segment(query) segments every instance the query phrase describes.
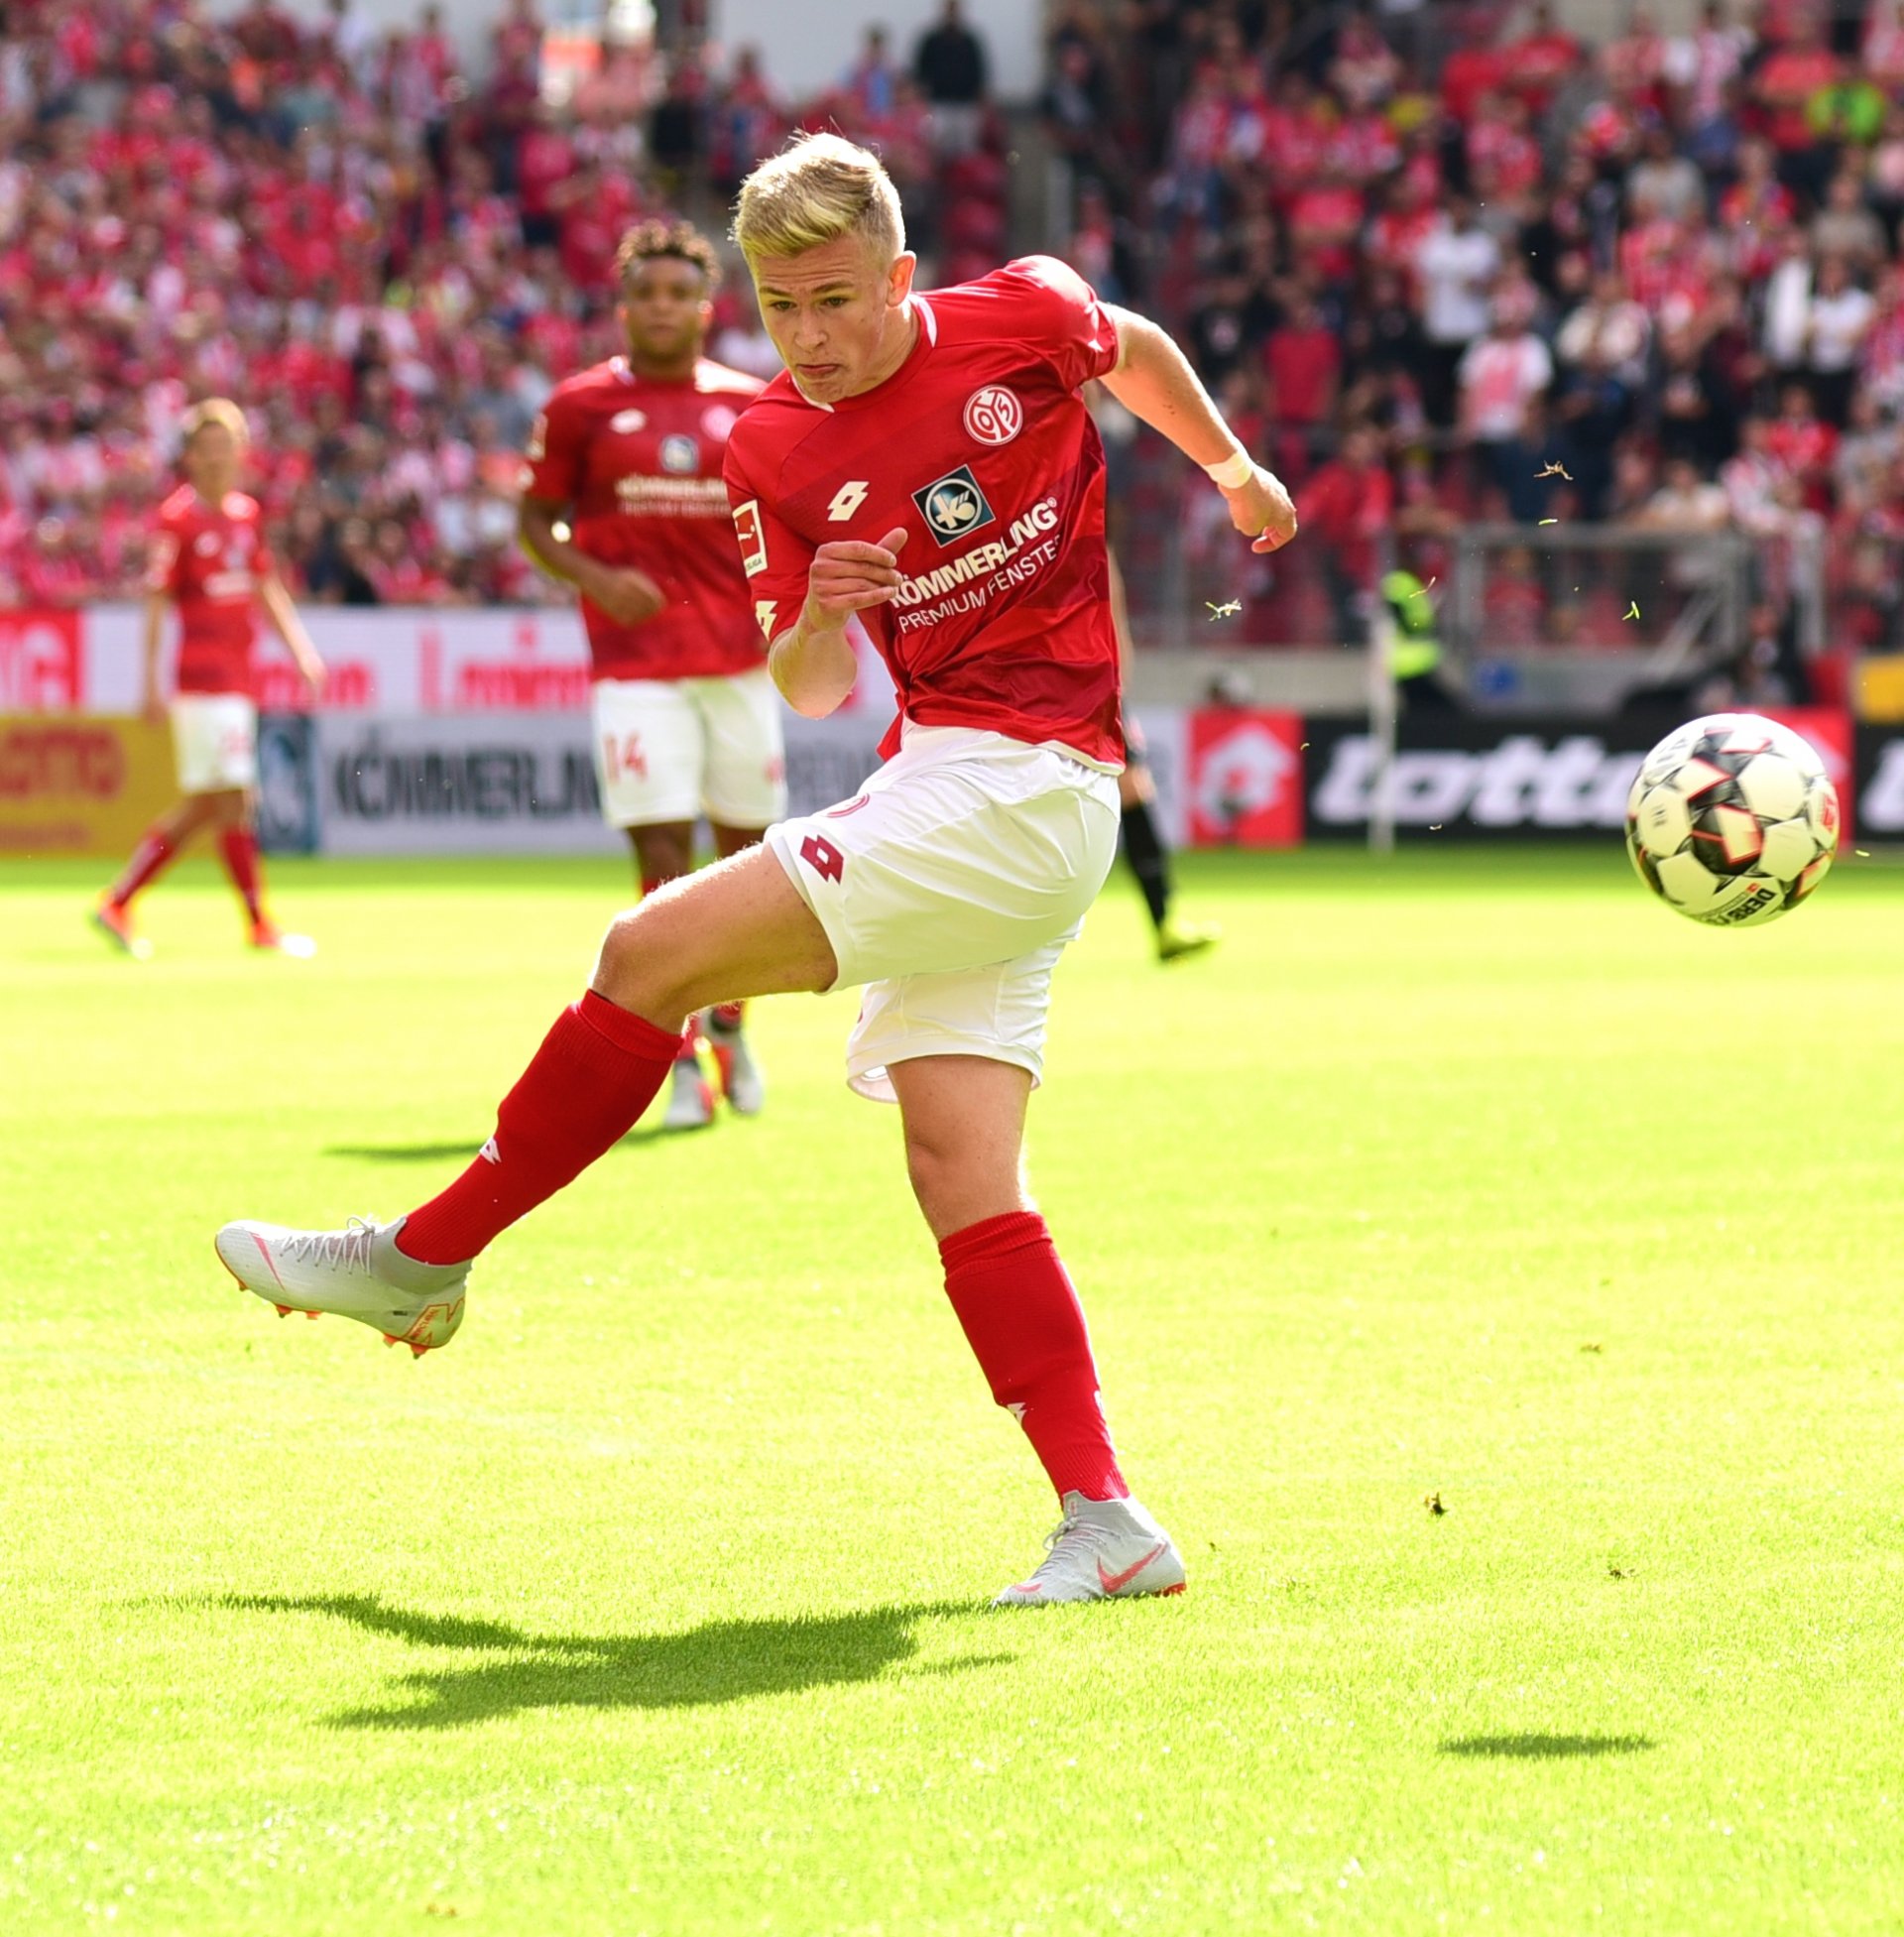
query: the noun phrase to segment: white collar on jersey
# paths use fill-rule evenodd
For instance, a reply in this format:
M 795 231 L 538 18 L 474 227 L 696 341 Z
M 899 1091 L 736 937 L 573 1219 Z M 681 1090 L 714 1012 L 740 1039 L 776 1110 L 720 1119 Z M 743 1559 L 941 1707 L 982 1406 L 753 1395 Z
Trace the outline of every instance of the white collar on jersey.
M 929 302 L 922 295 L 909 298 L 921 320 L 929 347 L 936 347 L 937 337 L 936 315 Z M 803 401 L 816 410 L 830 414 L 834 413 L 834 406 L 809 397 L 800 386 L 798 380 L 789 369 L 787 373 L 791 384 Z

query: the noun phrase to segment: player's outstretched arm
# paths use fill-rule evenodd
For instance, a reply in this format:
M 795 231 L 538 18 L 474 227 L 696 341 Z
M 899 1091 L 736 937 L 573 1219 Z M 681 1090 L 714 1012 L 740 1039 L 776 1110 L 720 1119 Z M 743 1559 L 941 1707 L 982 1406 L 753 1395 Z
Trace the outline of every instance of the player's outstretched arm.
M 161 661 L 167 612 L 170 601 L 167 591 L 148 590 L 145 602 L 143 634 L 143 664 L 144 681 L 141 713 L 148 722 L 162 724 L 167 716 L 166 701 L 161 682 Z
M 274 570 L 265 575 L 259 585 L 259 594 L 273 623 L 291 652 L 300 674 L 313 693 L 321 690 L 325 674 L 324 666 L 280 575 Z
M 810 718 L 826 717 L 841 705 L 852 690 L 858 671 L 857 658 L 846 630 L 853 614 L 890 602 L 899 587 L 897 556 L 907 538 L 903 528 L 893 528 L 876 544 L 856 541 L 829 542 L 818 546 L 809 571 L 807 596 L 796 624 L 774 639 L 769 651 L 769 669 L 779 691 L 795 712 Z
M 1235 528 L 1251 538 L 1256 551 L 1274 551 L 1295 537 L 1297 522 L 1294 504 L 1279 478 L 1250 458 L 1221 416 L 1181 349 L 1163 328 L 1131 310 L 1106 305 L 1120 335 L 1119 365 L 1101 380 L 1128 410 L 1161 433 L 1208 472 L 1227 500 Z

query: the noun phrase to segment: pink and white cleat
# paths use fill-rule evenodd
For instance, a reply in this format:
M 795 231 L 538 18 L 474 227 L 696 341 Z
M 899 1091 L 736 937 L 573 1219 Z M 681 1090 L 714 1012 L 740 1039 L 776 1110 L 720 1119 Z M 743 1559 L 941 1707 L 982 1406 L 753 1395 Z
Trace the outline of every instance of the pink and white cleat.
M 344 1231 L 304 1232 L 247 1220 L 227 1224 L 217 1234 L 214 1245 L 222 1263 L 243 1287 L 275 1306 L 282 1318 L 298 1310 L 312 1318 L 327 1313 L 353 1318 L 381 1332 L 389 1345 L 409 1344 L 416 1356 L 447 1344 L 462 1324 L 469 1263 L 437 1267 L 408 1258 L 396 1246 L 404 1220 L 381 1226 L 372 1220 L 353 1219 Z
M 714 1090 L 703 1074 L 698 1059 L 681 1058 L 674 1063 L 671 1074 L 669 1099 L 663 1115 L 661 1127 L 667 1131 L 689 1131 L 708 1128 L 714 1120 Z
M 1187 1580 L 1182 1560 L 1169 1536 L 1135 1499 L 1091 1500 L 1076 1491 L 1063 1495 L 1063 1519 L 1046 1540 L 1048 1555 L 1027 1580 L 1006 1588 L 995 1598 L 994 1606 L 1029 1606 L 1182 1594 Z

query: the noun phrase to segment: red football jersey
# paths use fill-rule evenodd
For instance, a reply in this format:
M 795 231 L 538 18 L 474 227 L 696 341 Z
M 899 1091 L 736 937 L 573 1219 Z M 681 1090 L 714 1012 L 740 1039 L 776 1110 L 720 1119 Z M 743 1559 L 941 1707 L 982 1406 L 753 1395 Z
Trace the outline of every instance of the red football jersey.
M 665 609 L 641 625 L 621 626 L 583 599 L 581 603 L 595 678 L 671 679 L 739 673 L 761 666 L 763 650 L 730 528 L 722 468 L 730 429 L 763 387 L 757 378 L 702 359 L 687 382 L 660 382 L 635 374 L 618 356 L 568 378 L 551 394 L 532 435 L 523 481 L 526 496 L 569 505 L 574 544 L 590 557 L 647 571 L 669 599 Z
M 178 608 L 181 632 L 176 684 L 180 692 L 250 693 L 258 586 L 274 568 L 257 501 L 235 490 L 215 506 L 200 498 L 190 486 L 182 486 L 165 501 L 157 516 L 147 581 L 149 589 L 170 594 Z
M 1118 651 L 1110 610 L 1102 446 L 1079 390 L 1117 365 L 1117 332 L 1089 287 L 1062 262 L 1030 256 L 973 283 L 914 297 L 920 327 L 905 365 L 874 390 L 830 406 L 809 403 L 783 371 L 737 426 L 728 446 L 727 484 L 761 628 L 771 639 L 797 622 L 817 545 L 846 538 L 875 542 L 896 526 L 906 529 L 898 598 L 861 615 L 892 670 L 903 719 L 990 729 L 1032 744 L 1054 741 L 1106 766 L 1123 763 Z M 899 744 L 896 721 L 882 749 L 889 757 Z

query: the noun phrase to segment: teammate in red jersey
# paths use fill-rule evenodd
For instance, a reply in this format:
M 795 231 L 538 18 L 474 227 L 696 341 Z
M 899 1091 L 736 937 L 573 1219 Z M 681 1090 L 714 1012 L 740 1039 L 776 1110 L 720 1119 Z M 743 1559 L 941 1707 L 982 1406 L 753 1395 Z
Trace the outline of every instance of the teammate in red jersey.
M 324 1233 L 240 1221 L 218 1232 L 218 1253 L 244 1285 L 284 1308 L 342 1312 L 424 1351 L 455 1334 L 475 1254 L 625 1135 L 666 1078 L 681 1022 L 701 1004 L 725 996 L 866 986 L 847 1060 L 854 1088 L 898 1099 L 911 1184 L 941 1252 L 948 1295 L 998 1401 L 1015 1415 L 1063 1504 L 1047 1559 L 998 1600 L 1015 1606 L 1176 1592 L 1185 1578 L 1176 1546 L 1127 1490 L 1110 1437 L 1081 1307 L 1025 1185 L 1020 1154 L 1026 1103 L 1039 1074 L 1049 975 L 1112 865 L 1118 831 L 1119 676 L 1105 557 L 1103 451 L 1078 392 L 1093 376 L 1212 473 L 1239 530 L 1267 551 L 1295 533 L 1289 494 L 1240 448 L 1172 339 L 1141 316 L 1104 305 L 1064 264 L 1031 257 L 965 287 L 915 294 L 894 190 L 876 158 L 834 136 L 815 136 L 763 165 L 744 184 L 735 228 L 785 368 L 729 436 L 728 485 L 776 685 L 803 715 L 825 716 L 848 695 L 857 673 L 848 621 L 862 614 L 888 660 L 901 702 L 882 767 L 851 801 L 772 828 L 764 845 L 678 883 L 611 924 L 588 992 L 560 1018 L 499 1111 L 496 1135 L 457 1180 L 403 1220 Z
M 649 221 L 629 232 L 616 256 L 627 353 L 572 376 L 554 390 L 531 436 L 519 527 L 524 545 L 552 573 L 577 585 L 591 651 L 595 758 L 605 817 L 630 835 L 645 896 L 691 870 L 694 821 L 705 810 L 723 858 L 754 844 L 786 807 L 780 708 L 733 541 L 722 471 L 729 430 L 763 385 L 702 356 L 720 266 L 711 244 L 689 225 Z M 763 1107 L 764 1087 L 743 1032 L 741 1003 L 717 1005 L 703 1019 L 729 1104 L 750 1116 Z M 712 1090 L 701 1074 L 691 1020 L 673 1075 L 666 1127 L 697 1129 L 712 1121 Z
M 280 932 L 266 910 L 262 869 L 251 819 L 257 770 L 257 718 L 252 671 L 256 605 L 262 603 L 314 695 L 320 689 L 325 669 L 272 561 L 258 503 L 238 489 L 249 439 L 244 414 L 229 399 L 211 399 L 189 411 L 182 425 L 182 466 L 189 482 L 167 499 L 158 514 L 149 563 L 145 634 L 145 713 L 156 722 L 166 717 L 160 669 L 167 607 L 178 606 L 180 634 L 171 720 L 181 800 L 144 833 L 118 881 L 94 910 L 93 922 L 117 947 L 142 959 L 150 947 L 133 929 L 129 904 L 202 827 L 214 830 L 223 864 L 244 906 L 252 947 L 301 955 L 312 953 L 308 938 Z

